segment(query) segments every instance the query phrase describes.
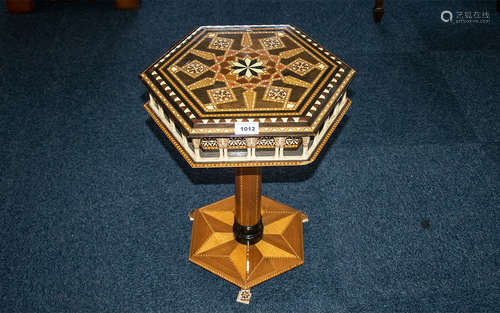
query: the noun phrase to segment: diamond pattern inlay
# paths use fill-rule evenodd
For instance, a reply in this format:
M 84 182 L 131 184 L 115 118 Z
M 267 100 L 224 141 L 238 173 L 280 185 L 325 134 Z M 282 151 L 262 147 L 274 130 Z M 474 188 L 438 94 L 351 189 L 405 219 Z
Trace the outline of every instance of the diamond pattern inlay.
M 233 93 L 230 89 L 223 87 L 224 88 L 213 89 L 209 90 L 208 93 L 212 101 L 217 104 L 227 103 L 235 101 L 236 99 Z
M 273 86 L 269 86 L 271 87 L 268 87 L 263 98 L 264 100 L 276 102 L 285 103 L 287 102 L 289 98 L 291 93 L 291 89 L 286 87 Z
M 209 48 L 219 50 L 226 50 L 230 48 L 233 41 L 232 39 L 220 37 L 215 37 L 211 42 L 209 46 Z
M 208 67 L 206 66 L 202 63 L 197 60 L 193 60 L 182 67 L 185 73 L 194 78 L 198 77 L 199 76 L 208 70 Z
M 262 45 L 264 49 L 269 49 L 267 50 L 283 48 L 284 46 L 284 45 L 281 40 L 277 37 L 274 36 L 272 37 L 265 38 L 260 40 L 261 44 Z
M 302 76 L 306 74 L 311 70 L 313 69 L 313 65 L 311 63 L 300 58 L 298 58 L 288 65 L 288 68 L 293 72 L 297 74 Z

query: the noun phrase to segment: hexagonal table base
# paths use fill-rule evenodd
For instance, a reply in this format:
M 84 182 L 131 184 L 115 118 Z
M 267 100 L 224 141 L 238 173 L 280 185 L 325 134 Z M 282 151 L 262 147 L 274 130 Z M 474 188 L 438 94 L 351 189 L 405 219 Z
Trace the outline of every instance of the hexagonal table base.
M 192 232 L 189 260 L 207 270 L 229 281 L 243 289 L 247 289 L 304 263 L 304 257 L 302 227 L 302 222 L 307 221 L 307 216 L 301 212 L 269 198 L 262 196 L 261 200 L 262 206 L 262 222 L 264 226 L 263 239 L 253 245 L 241 244 L 235 240 L 233 231 L 235 196 L 225 199 L 193 211 L 190 216 L 194 221 Z

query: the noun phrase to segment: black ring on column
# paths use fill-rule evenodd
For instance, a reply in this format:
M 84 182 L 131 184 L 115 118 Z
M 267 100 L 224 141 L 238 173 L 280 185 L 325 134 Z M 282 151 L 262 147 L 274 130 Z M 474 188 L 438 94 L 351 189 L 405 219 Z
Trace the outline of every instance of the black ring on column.
M 263 235 L 263 230 L 262 217 L 258 223 L 252 226 L 246 226 L 240 225 L 235 219 L 233 226 L 233 231 L 235 235 L 235 240 L 243 244 L 254 244 L 258 242 L 262 239 Z

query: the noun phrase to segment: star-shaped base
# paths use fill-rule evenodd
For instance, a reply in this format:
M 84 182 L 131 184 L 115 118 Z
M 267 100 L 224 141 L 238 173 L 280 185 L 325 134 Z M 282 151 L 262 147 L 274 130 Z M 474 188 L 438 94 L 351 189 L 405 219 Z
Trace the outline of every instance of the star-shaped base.
M 307 216 L 301 212 L 269 198 L 262 196 L 262 220 L 264 227 L 263 239 L 253 245 L 245 245 L 237 242 L 234 238 L 233 230 L 235 197 L 233 196 L 193 211 L 190 216 L 194 221 L 192 233 L 189 260 L 194 263 L 244 289 L 248 289 L 262 282 L 300 265 L 304 263 L 304 257 L 302 227 L 302 222 L 307 220 Z

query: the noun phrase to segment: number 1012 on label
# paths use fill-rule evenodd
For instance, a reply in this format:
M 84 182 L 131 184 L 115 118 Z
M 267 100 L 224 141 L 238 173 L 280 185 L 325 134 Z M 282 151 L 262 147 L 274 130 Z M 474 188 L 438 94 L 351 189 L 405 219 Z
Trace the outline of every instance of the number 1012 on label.
M 234 125 L 234 131 L 235 135 L 252 135 L 259 134 L 259 123 L 257 122 L 236 122 Z

